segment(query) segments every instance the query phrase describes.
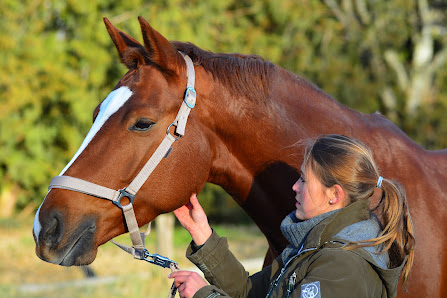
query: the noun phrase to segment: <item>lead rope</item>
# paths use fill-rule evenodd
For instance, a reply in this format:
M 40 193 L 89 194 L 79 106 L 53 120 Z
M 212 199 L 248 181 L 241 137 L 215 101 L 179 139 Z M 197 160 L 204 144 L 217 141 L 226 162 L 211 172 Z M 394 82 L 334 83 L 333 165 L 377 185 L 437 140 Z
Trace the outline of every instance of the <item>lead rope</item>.
M 169 298 L 174 298 L 176 294 L 178 289 L 177 288 L 175 285 L 175 281 L 173 281 L 168 297 Z M 173 263 L 170 265 L 171 273 L 173 273 L 179 271 L 180 269 L 177 263 Z
M 171 273 L 176 272 L 180 270 L 180 268 L 177 263 L 165 257 L 161 256 L 157 254 L 150 254 L 145 247 L 144 252 L 140 254 L 143 257 L 137 259 L 145 260 L 153 264 L 158 265 L 164 268 L 170 268 Z M 111 242 L 120 248 L 129 253 L 135 255 L 135 248 L 115 242 L 112 238 Z M 177 292 L 177 288 L 174 281 L 171 286 L 169 293 L 168 298 L 174 298 Z M 142 240 L 144 246 L 145 238 L 151 233 L 151 222 L 150 222 L 145 233 L 140 233 Z M 149 256 L 153 259 L 148 259 Z

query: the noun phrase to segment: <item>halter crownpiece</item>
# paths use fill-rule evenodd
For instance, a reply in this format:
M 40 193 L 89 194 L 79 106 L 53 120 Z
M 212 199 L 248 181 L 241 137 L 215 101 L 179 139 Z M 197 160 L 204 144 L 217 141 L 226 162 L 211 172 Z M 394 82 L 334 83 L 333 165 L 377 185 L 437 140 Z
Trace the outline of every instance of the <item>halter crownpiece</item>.
M 382 184 L 383 178 L 382 176 L 379 176 L 376 187 L 379 188 L 381 188 Z
M 150 254 L 144 245 L 144 240 L 150 231 L 150 222 L 146 233 L 140 233 L 133 206 L 134 199 L 137 193 L 163 158 L 167 158 L 172 150 L 171 145 L 182 136 L 184 136 L 187 119 L 192 108 L 194 108 L 196 101 L 196 92 L 194 88 L 195 80 L 195 73 L 194 66 L 190 57 L 180 52 L 186 63 L 187 73 L 187 86 L 184 98 L 178 113 L 175 119 L 168 127 L 165 137 L 139 173 L 127 187 L 119 190 L 115 190 L 86 181 L 78 178 L 67 176 L 57 176 L 52 179 L 49 186 L 49 190 L 57 188 L 75 191 L 100 198 L 109 200 L 123 211 L 126 223 L 132 242 L 132 247 L 116 243 L 112 239 L 111 241 L 125 251 L 131 254 L 137 259 L 144 260 L 156 265 L 173 270 L 178 270 L 177 263 L 165 257 L 155 254 Z M 130 202 L 126 205 L 121 205 L 121 199 L 124 197 L 128 198 Z M 175 136 L 170 133 L 171 126 L 175 126 Z

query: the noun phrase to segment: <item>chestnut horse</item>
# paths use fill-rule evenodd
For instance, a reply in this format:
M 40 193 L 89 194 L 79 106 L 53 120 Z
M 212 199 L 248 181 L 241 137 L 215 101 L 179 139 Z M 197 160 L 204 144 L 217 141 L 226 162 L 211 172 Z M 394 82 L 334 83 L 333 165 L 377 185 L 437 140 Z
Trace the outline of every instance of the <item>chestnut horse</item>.
M 398 180 L 405 186 L 416 231 L 416 255 L 407 295 L 415 297 L 439 297 L 447 295 L 447 255 L 442 247 L 447 247 L 447 235 L 444 227 L 447 223 L 447 150 L 427 151 L 408 138 L 400 129 L 379 114 L 363 114 L 341 105 L 311 83 L 259 57 L 236 54 L 216 54 L 205 51 L 191 44 L 169 42 L 140 17 L 144 45 L 114 27 L 105 19 L 107 29 L 118 51 L 119 57 L 129 70 L 118 83 L 107 105 L 115 106 L 113 112 L 107 114 L 101 104 L 94 110 L 95 130 L 61 174 L 82 179 L 113 189 L 123 188 L 131 182 L 158 146 L 180 107 L 187 83 L 186 66 L 180 51 L 189 56 L 194 63 L 197 97 L 197 103 L 190 113 L 185 135 L 173 144 L 173 150 L 167 159 L 162 160 L 136 196 L 134 206 L 137 221 L 140 226 L 150 222 L 160 214 L 170 212 L 188 202 L 191 193 L 198 193 L 207 181 L 219 185 L 235 199 L 265 234 L 270 246 L 270 257 L 277 256 L 287 244 L 279 229 L 281 220 L 294 209 L 295 200 L 292 185 L 298 178 L 304 149 L 297 145 L 299 140 L 327 133 L 344 134 L 361 140 L 371 147 L 384 177 Z M 116 236 L 126 232 L 122 211 L 106 200 L 78 192 L 62 189 L 51 189 L 36 214 L 34 228 L 37 255 L 45 261 L 66 266 L 89 264 L 95 259 L 98 247 Z

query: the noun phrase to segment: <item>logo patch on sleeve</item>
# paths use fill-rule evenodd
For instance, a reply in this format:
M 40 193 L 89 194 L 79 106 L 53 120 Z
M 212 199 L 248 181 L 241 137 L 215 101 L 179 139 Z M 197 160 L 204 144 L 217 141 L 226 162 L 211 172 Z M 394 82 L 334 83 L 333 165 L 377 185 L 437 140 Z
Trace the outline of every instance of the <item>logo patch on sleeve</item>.
M 316 281 L 314 282 L 301 285 L 301 298 L 321 298 L 320 286 L 320 282 L 318 281 Z

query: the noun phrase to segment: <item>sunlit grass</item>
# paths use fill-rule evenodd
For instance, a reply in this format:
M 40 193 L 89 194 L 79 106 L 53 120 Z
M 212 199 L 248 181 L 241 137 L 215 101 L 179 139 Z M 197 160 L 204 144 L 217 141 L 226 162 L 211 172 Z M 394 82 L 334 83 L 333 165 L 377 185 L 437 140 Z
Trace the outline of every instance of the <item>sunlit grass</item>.
M 0 220 L 0 292 L 2 297 L 105 297 L 163 297 L 167 295 L 172 281 L 167 278 L 170 270 L 155 266 L 143 261 L 136 260 L 109 242 L 98 249 L 97 259 L 90 265 L 98 277 L 93 284 L 82 282 L 86 279 L 80 267 L 64 267 L 51 264 L 41 261 L 34 252 L 34 241 L 32 235 L 32 217 L 19 220 Z M 267 249 L 267 243 L 259 230 L 254 226 L 215 226 L 214 228 L 220 235 L 228 237 L 230 247 L 235 255 L 240 259 L 263 257 Z M 185 257 L 185 251 L 190 241 L 190 236 L 182 227 L 176 226 L 174 233 L 174 254 L 168 257 L 178 262 L 181 268 L 185 269 L 194 267 Z M 154 230 L 149 236 L 146 245 L 150 252 L 156 253 L 156 234 Z M 116 240 L 126 244 L 130 244 L 129 235 L 120 235 Z

